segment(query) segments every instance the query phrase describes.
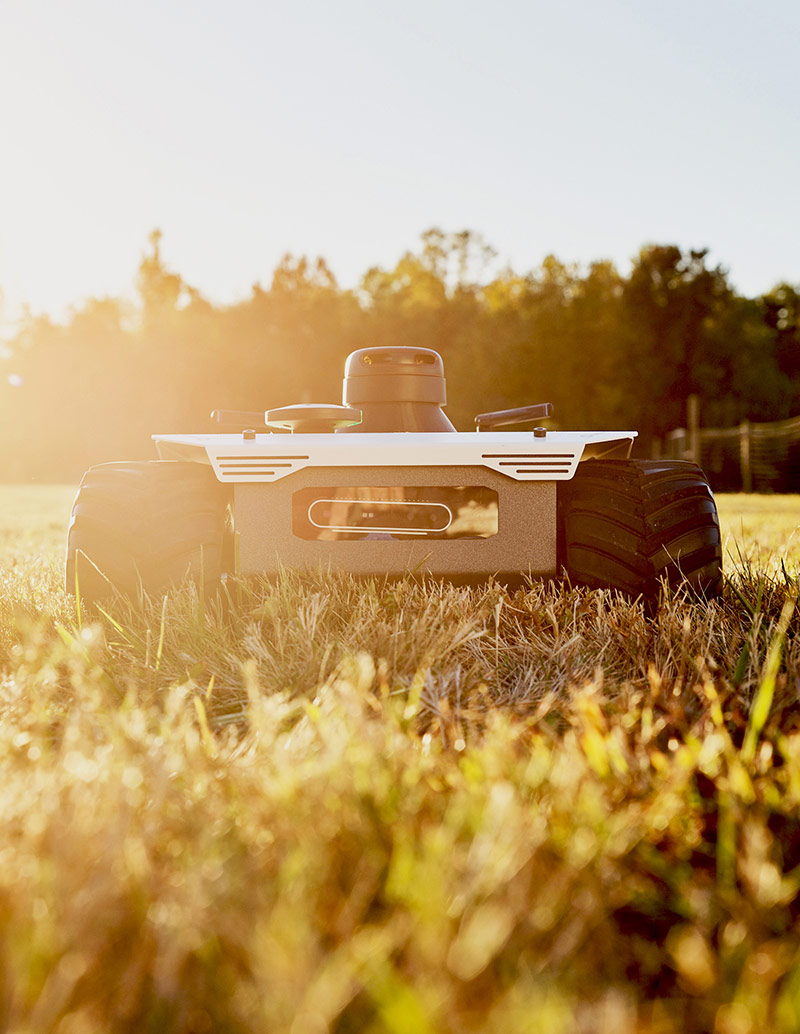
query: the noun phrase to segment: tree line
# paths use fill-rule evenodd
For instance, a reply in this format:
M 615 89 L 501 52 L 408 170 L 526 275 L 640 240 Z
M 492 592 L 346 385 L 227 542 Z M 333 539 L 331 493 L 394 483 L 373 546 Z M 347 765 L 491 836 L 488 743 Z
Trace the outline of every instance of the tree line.
M 261 409 L 302 401 L 340 401 L 343 358 L 356 347 L 399 344 L 437 349 L 444 357 L 448 383 L 448 415 L 460 430 L 472 429 L 474 413 L 547 400 L 555 405 L 554 427 L 640 430 L 639 454 L 646 455 L 666 432 L 684 423 L 687 396 L 697 393 L 703 400 L 703 422 L 715 426 L 782 419 L 800 413 L 800 288 L 783 282 L 761 297 L 747 298 L 734 291 L 722 266 L 710 267 L 707 252 L 660 244 L 643 246 L 626 276 L 607 260 L 580 267 L 549 256 L 533 271 L 488 273 L 494 253 L 478 233 L 431 230 L 391 268 L 369 268 L 356 289 L 341 289 L 324 260 L 285 255 L 267 287 L 255 283 L 249 296 L 235 305 L 213 305 L 162 260 L 159 231 L 153 233 L 137 274 L 135 304 L 111 298 L 91 299 L 61 323 L 45 317 L 26 318 L 8 345 L 0 387 L 0 480 L 77 480 L 88 465 L 109 460 L 154 457 L 150 433 L 209 431 L 212 408 Z

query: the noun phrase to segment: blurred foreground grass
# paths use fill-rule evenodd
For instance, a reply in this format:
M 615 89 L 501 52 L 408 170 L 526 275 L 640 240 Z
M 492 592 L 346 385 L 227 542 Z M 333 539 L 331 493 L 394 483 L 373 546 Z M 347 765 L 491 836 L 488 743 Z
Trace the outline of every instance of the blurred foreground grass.
M 724 527 L 738 544 L 723 599 L 706 605 L 675 594 L 650 618 L 639 605 L 604 594 L 539 583 L 511 598 L 498 586 L 471 589 L 285 576 L 276 583 L 232 583 L 219 601 L 203 601 L 190 586 L 136 608 L 119 603 L 109 614 L 80 612 L 61 594 L 59 563 L 72 489 L 4 489 L 0 564 L 0 1016 L 6 1030 L 72 1034 L 101 1031 L 465 1034 L 474 1032 L 787 1034 L 800 1030 L 800 638 L 797 634 L 797 499 L 720 497 Z M 763 504 L 764 520 L 753 526 L 752 507 Z

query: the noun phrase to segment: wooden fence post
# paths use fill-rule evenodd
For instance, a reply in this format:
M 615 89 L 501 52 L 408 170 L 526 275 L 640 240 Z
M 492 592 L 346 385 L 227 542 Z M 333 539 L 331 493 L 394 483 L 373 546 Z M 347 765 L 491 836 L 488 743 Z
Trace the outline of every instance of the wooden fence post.
M 700 400 L 697 394 L 690 394 L 687 399 L 687 421 L 688 439 L 690 458 L 699 465 L 701 460 L 701 450 L 699 426 Z
M 740 449 L 740 469 L 742 485 L 742 490 L 746 493 L 752 492 L 751 440 L 751 425 L 748 420 L 744 420 L 740 425 L 739 429 L 740 435 L 739 443 Z

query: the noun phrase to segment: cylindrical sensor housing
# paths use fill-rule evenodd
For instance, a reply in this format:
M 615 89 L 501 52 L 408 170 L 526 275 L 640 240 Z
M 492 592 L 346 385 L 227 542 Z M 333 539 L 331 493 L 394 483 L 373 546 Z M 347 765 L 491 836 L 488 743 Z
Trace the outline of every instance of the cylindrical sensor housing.
M 431 349 L 406 347 L 360 348 L 349 355 L 346 362 L 343 389 L 343 404 L 362 409 L 363 418 L 360 425 L 340 429 L 339 433 L 380 432 L 451 432 L 456 430 L 441 408 L 446 402 L 446 387 L 443 362 L 439 354 Z

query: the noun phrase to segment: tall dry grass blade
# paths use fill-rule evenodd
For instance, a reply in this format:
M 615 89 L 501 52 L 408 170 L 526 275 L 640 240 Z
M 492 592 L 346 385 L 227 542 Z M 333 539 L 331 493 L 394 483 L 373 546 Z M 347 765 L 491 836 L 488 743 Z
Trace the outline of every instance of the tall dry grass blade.
M 77 624 L 79 631 L 82 631 L 82 603 L 80 591 L 78 555 L 82 552 L 79 549 L 76 553 L 74 572 L 75 603 Z
M 741 752 L 742 760 L 748 763 L 755 757 L 757 742 L 767 720 L 773 701 L 777 677 L 780 668 L 784 643 L 791 618 L 794 612 L 797 601 L 797 593 L 784 602 L 776 630 L 770 643 L 760 683 L 752 704 Z
M 167 595 L 165 594 L 162 601 L 159 635 L 159 639 L 157 648 L 155 666 L 155 675 L 159 674 L 163 653 L 166 625 Z

